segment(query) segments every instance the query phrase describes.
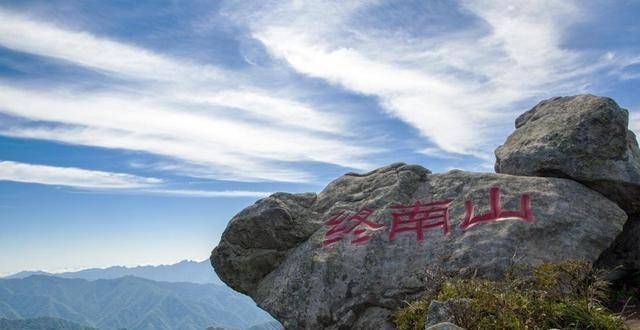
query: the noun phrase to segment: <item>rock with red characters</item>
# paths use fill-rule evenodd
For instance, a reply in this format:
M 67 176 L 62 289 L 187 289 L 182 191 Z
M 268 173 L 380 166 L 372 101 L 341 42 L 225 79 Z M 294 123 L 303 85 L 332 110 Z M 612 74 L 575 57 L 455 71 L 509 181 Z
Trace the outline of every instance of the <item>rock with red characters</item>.
M 431 286 L 426 275 L 430 269 L 463 276 L 501 277 L 513 262 L 530 264 L 571 259 L 596 260 L 622 230 L 627 216 L 615 203 L 577 182 L 561 178 L 523 177 L 501 174 L 486 174 L 455 171 L 436 175 L 417 165 L 394 164 L 366 174 L 347 174 L 331 183 L 319 194 L 275 194 L 247 208 L 232 219 L 210 259 L 220 277 L 233 288 L 248 295 L 290 329 L 390 328 L 389 315 L 405 301 L 424 293 Z

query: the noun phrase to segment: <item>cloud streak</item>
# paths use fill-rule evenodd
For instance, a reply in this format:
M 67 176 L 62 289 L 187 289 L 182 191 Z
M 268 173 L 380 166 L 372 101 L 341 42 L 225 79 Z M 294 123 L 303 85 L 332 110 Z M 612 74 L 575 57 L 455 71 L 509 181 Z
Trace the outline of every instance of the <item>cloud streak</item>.
M 294 131 L 280 130 L 267 126 L 218 116 L 177 111 L 162 104 L 114 94 L 100 95 L 25 90 L 0 85 L 0 112 L 34 121 L 54 122 L 67 125 L 60 127 L 13 127 L 0 130 L 5 135 L 17 137 L 53 140 L 67 143 L 142 151 L 179 159 L 189 163 L 212 168 L 211 175 L 215 177 L 248 180 L 305 181 L 310 175 L 300 171 L 282 170 L 269 164 L 275 162 L 315 161 L 337 164 L 348 167 L 362 165 L 357 157 L 368 153 L 367 149 L 349 145 L 338 140 Z
M 164 189 L 155 189 L 153 190 L 144 190 L 143 193 L 162 195 L 178 197 L 210 198 L 263 198 L 273 194 L 270 192 L 253 191 L 239 190 L 223 190 L 219 191 L 201 190 Z
M 101 71 L 128 77 L 166 81 L 172 81 L 177 79 L 216 80 L 222 75 L 215 67 L 187 63 L 183 61 L 156 54 L 145 49 L 97 37 L 88 33 L 65 30 L 0 8 L 0 44 L 8 48 L 19 51 L 59 59 Z
M 35 183 L 39 184 L 65 186 L 77 188 L 102 189 L 125 189 L 144 188 L 156 186 L 164 182 L 160 179 L 143 177 L 128 174 L 88 170 L 71 167 L 56 167 L 52 166 L 31 164 L 9 161 L 0 161 L 0 180 L 28 183 Z
M 69 187 L 77 189 L 107 191 L 123 191 L 136 194 L 192 198 L 261 198 L 269 196 L 271 192 L 240 190 L 204 190 L 182 189 L 168 189 L 162 187 L 168 183 L 161 179 L 128 174 L 91 170 L 72 167 L 62 167 L 7 161 L 0 161 L 0 181 L 5 181 Z

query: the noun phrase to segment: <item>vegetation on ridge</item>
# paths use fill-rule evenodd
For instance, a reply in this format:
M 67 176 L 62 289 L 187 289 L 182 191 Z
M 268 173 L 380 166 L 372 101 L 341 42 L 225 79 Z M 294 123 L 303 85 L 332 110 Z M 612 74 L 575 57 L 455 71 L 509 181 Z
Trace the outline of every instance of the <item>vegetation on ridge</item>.
M 458 279 L 441 275 L 433 276 L 436 284 L 435 289 L 421 298 L 396 311 L 392 317 L 397 329 L 424 329 L 428 309 L 431 302 L 435 300 L 442 301 L 464 299 L 468 299 L 468 303 L 456 303 L 451 310 L 454 323 L 467 329 L 549 329 L 553 328 L 570 329 L 625 329 L 622 316 L 614 313 L 605 307 L 614 294 L 609 283 L 603 280 L 604 274 L 600 271 L 592 268 L 588 262 L 570 261 L 558 263 L 545 263 L 534 268 L 514 267 L 509 271 L 504 280 L 494 281 L 478 278 Z

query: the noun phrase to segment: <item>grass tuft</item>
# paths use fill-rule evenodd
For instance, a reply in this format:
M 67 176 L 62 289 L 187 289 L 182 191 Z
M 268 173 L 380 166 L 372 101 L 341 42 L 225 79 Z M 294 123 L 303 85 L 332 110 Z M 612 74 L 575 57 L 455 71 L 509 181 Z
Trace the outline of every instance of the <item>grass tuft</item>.
M 514 267 L 507 273 L 504 280 L 494 281 L 479 278 L 463 279 L 441 276 L 435 288 L 421 298 L 408 304 L 394 313 L 393 318 L 396 328 L 401 330 L 424 329 L 425 320 L 429 304 L 434 300 L 444 301 L 448 300 L 469 299 L 470 303 L 457 306 L 451 310 L 455 324 L 468 329 L 549 329 L 553 328 L 566 329 L 625 329 L 623 318 L 607 309 L 604 303 L 611 294 L 609 284 L 603 280 L 603 273 L 592 268 L 589 263 L 580 261 L 568 261 L 559 263 L 545 263 L 534 268 Z

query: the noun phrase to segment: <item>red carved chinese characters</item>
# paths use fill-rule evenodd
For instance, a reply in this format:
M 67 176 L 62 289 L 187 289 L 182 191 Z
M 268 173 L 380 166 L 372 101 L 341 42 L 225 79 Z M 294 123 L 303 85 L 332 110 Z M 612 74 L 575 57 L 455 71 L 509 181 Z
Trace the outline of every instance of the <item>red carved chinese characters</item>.
M 367 230 L 364 228 L 377 229 L 384 227 L 383 225 L 371 221 L 367 219 L 374 211 L 368 208 L 363 208 L 358 213 L 351 215 L 342 212 L 330 218 L 325 224 L 332 227 L 324 234 L 323 247 L 327 247 L 341 240 L 348 235 L 352 236 L 351 244 L 363 244 L 369 241 L 371 237 L 366 234 Z
M 418 201 L 409 206 L 398 205 L 390 207 L 396 212 L 392 212 L 392 222 L 388 240 L 393 240 L 397 233 L 410 231 L 415 232 L 417 241 L 423 241 L 424 237 L 424 229 L 442 228 L 444 235 L 448 235 L 449 231 L 448 218 L 448 210 L 453 200 L 442 200 L 423 204 Z
M 531 200 L 528 194 L 522 194 L 520 198 L 520 210 L 516 211 L 512 211 L 502 210 L 500 202 L 500 187 L 492 187 L 490 190 L 489 203 L 490 207 L 490 211 L 487 213 L 479 215 L 474 215 L 472 201 L 465 201 L 465 215 L 460 225 L 460 226 L 464 231 L 478 224 L 503 220 L 510 218 L 517 218 L 532 224 L 534 220 L 531 208 Z
M 426 203 L 416 202 L 409 206 L 399 205 L 391 206 L 391 224 L 388 237 L 389 241 L 394 240 L 399 233 L 412 232 L 416 234 L 416 241 L 420 242 L 424 240 L 424 231 L 442 228 L 444 236 L 449 235 L 449 209 L 454 200 L 448 199 Z M 375 211 L 366 207 L 355 213 L 342 212 L 331 217 L 325 224 L 330 227 L 325 234 L 322 243 L 324 247 L 328 247 L 344 239 L 349 236 L 351 244 L 358 245 L 367 243 L 371 238 L 370 233 L 384 227 L 383 225 L 368 219 Z M 489 212 L 475 216 L 473 202 L 469 200 L 464 202 L 465 214 L 459 227 L 465 231 L 475 225 L 490 222 L 500 221 L 513 218 L 522 220 L 528 223 L 533 223 L 534 217 L 532 212 L 531 199 L 528 194 L 520 194 L 520 205 L 519 210 L 503 210 L 500 201 L 500 187 L 491 187 L 489 193 Z

